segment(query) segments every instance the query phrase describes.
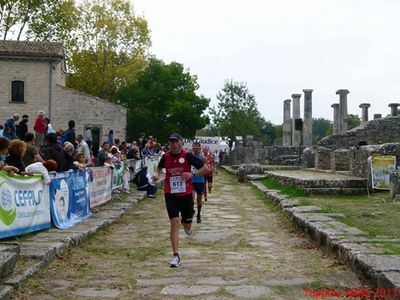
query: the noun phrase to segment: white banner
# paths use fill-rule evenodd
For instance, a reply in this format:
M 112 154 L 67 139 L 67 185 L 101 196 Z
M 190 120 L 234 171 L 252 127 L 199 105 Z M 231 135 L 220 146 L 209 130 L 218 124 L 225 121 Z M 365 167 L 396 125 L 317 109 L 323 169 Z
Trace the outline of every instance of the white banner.
M 42 176 L 36 175 L 31 177 L 18 175 L 8 176 L 7 172 L 0 171 L 0 238 L 15 236 L 25 233 L 31 232 L 51 227 L 50 209 L 49 186 L 43 184 Z
M 202 149 L 205 145 L 209 147 L 209 153 L 215 153 L 215 150 L 220 151 L 220 144 L 222 140 L 220 137 L 208 137 L 198 136 L 193 139 L 184 139 L 184 149 L 189 151 L 192 147 L 193 142 L 199 142 Z
M 112 172 L 111 168 L 106 166 L 107 167 L 95 167 L 90 169 L 90 172 L 92 172 L 91 181 L 89 185 L 90 195 L 90 207 L 94 207 L 104 203 L 111 200 L 112 178 Z
M 162 156 L 153 156 L 149 157 L 146 157 L 145 160 L 145 166 L 147 166 L 148 167 L 147 172 L 150 176 L 152 176 L 156 173 L 159 161 L 160 161 L 161 157 Z

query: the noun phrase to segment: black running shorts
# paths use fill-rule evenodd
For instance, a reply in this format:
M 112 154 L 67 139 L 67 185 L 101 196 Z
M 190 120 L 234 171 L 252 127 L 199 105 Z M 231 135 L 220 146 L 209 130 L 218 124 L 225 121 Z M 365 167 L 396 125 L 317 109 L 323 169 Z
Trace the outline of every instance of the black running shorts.
M 192 182 L 192 185 L 194 190 L 198 195 L 203 194 L 205 183 L 203 182 Z
M 172 194 L 165 194 L 165 199 L 168 215 L 170 219 L 177 217 L 179 217 L 179 212 L 181 215 L 181 222 L 184 223 L 188 223 L 188 224 L 192 223 L 193 211 L 193 203 L 192 194 L 188 194 L 188 195 L 177 197 L 176 195 Z
M 210 176 L 206 176 L 205 179 L 208 183 L 212 183 L 213 181 L 213 176 L 212 175 Z

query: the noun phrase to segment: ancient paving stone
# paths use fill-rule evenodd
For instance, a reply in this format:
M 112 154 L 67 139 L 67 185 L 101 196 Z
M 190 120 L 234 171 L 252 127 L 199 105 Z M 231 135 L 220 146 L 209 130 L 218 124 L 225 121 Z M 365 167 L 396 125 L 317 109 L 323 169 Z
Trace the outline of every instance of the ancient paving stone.
M 75 296 L 94 298 L 117 298 L 119 294 L 119 291 L 115 289 L 106 289 L 88 288 L 81 288 L 74 292 Z
M 195 296 L 203 294 L 207 294 L 215 292 L 220 288 L 218 286 L 204 285 L 194 285 L 190 286 L 184 285 L 170 285 L 172 286 L 167 286 L 161 290 L 161 294 L 164 295 L 174 295 L 191 296 Z
M 184 277 L 168 277 L 168 278 L 148 279 L 138 279 L 136 282 L 137 285 L 147 286 L 158 285 L 164 285 L 171 284 L 182 283 L 186 280 L 185 279 Z
M 199 242 L 214 242 L 222 240 L 234 234 L 234 231 L 225 229 L 225 230 L 214 231 L 210 231 L 206 232 L 202 231 L 196 232 L 193 237 L 193 239 Z
M 238 286 L 228 286 L 224 288 L 230 293 L 238 297 L 245 298 L 270 297 L 274 294 L 272 290 L 269 288 L 264 286 L 246 285 L 242 285 Z

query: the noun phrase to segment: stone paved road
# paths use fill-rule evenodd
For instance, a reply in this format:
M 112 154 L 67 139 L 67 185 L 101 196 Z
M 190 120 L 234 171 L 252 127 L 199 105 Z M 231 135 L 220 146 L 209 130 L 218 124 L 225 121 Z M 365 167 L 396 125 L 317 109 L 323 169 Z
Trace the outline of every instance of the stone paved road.
M 169 223 L 166 214 L 162 196 L 143 201 L 118 222 L 95 236 L 82 247 L 72 249 L 57 259 L 38 275 L 31 279 L 18 292 L 15 299 L 186 299 L 194 297 L 200 299 L 313 299 L 305 295 L 303 288 L 316 289 L 339 289 L 343 290 L 347 287 L 355 288 L 362 286 L 355 274 L 318 250 L 305 238 L 292 231 L 290 226 L 274 208 L 264 203 L 262 195 L 249 185 L 237 183 L 235 178 L 221 171 L 216 177 L 215 188 L 204 208 L 203 224 L 194 224 L 194 235 L 187 238 L 181 230 L 181 249 L 182 265 L 176 269 L 168 268 L 171 256 L 168 235 Z

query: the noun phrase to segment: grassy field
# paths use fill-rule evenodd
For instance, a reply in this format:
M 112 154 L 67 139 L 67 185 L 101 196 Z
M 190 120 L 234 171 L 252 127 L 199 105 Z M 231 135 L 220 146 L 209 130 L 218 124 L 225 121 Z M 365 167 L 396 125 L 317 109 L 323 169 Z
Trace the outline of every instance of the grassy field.
M 341 213 L 345 217 L 336 217 L 336 219 L 350 226 L 355 227 L 367 233 L 372 237 L 400 238 L 400 203 L 393 201 L 390 197 L 389 192 L 385 192 L 373 193 L 369 195 L 320 195 L 306 196 L 303 191 L 295 187 L 281 185 L 270 178 L 262 181 L 264 185 L 271 189 L 278 190 L 289 198 L 294 198 L 299 199 L 301 205 L 315 205 L 321 207 L 325 213 Z M 400 252 L 400 246 L 392 245 L 386 245 L 396 252 Z

